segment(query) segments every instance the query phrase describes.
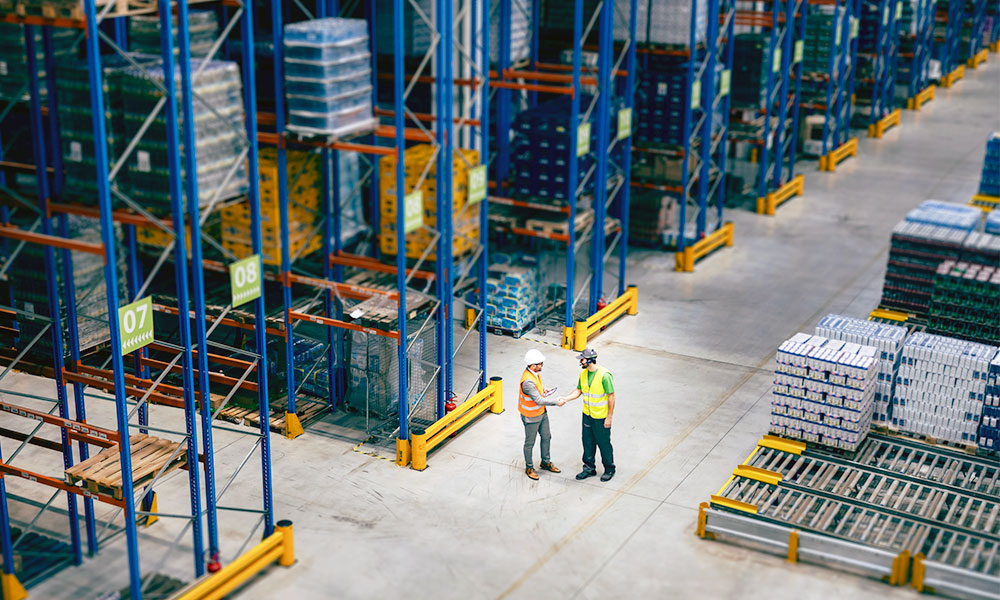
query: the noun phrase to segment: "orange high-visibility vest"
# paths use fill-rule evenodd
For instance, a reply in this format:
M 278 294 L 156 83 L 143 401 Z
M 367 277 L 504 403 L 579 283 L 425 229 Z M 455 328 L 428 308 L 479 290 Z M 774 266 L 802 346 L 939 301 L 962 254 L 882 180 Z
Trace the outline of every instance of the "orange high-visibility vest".
M 522 387 L 524 382 L 530 379 L 534 384 L 538 392 L 539 396 L 543 396 L 543 387 L 539 376 L 526 368 L 520 380 L 518 391 L 519 391 L 519 398 L 518 407 L 521 414 L 526 417 L 536 417 L 545 413 L 545 407 L 537 404 L 528 396 L 524 393 Z

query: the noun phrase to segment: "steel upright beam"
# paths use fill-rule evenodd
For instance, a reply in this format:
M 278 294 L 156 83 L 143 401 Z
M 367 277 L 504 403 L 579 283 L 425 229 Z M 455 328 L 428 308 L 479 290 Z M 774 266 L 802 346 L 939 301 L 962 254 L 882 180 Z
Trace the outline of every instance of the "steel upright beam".
M 487 165 L 487 179 L 489 170 L 490 92 L 489 82 L 490 54 L 490 0 L 479 0 L 481 4 L 480 12 L 481 24 L 481 54 L 483 83 L 480 89 L 479 141 L 480 161 L 482 165 Z M 487 362 L 486 343 L 486 327 L 487 303 L 486 292 L 489 261 L 489 237 L 488 202 L 483 198 L 480 208 L 480 243 L 482 248 L 477 271 L 477 276 L 480 317 L 478 341 L 479 367 L 481 372 L 478 389 L 482 391 L 487 386 L 486 367 Z M 470 46 L 476 48 L 474 41 Z M 532 5 L 538 5 L 537 0 Z
M 49 186 L 45 142 L 45 133 L 42 119 L 38 69 L 33 26 L 24 25 L 26 67 L 29 78 L 29 116 L 38 195 L 38 205 L 41 216 L 41 228 L 44 235 L 53 235 L 51 218 L 46 209 L 49 196 Z M 69 409 L 63 372 L 64 362 L 61 312 L 59 302 L 58 278 L 56 268 L 54 247 L 46 245 L 43 249 L 49 312 L 53 362 L 59 417 L 69 419 Z M 72 553 L 76 564 L 82 563 L 82 554 L 77 502 L 74 494 L 66 493 Z M 72 447 L 66 428 L 60 428 L 64 470 L 74 465 Z
M 590 280 L 590 290 L 588 316 L 597 312 L 599 302 L 603 295 L 603 284 L 605 241 L 605 231 L 604 226 L 607 206 L 610 141 L 609 129 L 610 123 L 610 101 L 613 94 L 611 71 L 612 67 L 613 43 L 614 3 L 609 0 L 600 4 L 598 32 L 598 80 L 595 119 L 596 123 L 594 189 L 594 223 L 591 244 L 591 262 L 592 276 Z M 570 229 L 575 226 L 571 222 Z
M 104 113 L 104 107 L 97 14 L 94 0 L 83 0 L 85 19 L 85 39 L 94 139 L 95 172 L 105 264 L 104 270 L 110 329 L 111 368 L 113 375 L 117 427 L 121 436 L 120 449 L 123 497 L 127 499 L 124 510 L 125 521 L 123 526 L 126 537 L 131 595 L 133 600 L 139 600 L 141 583 L 135 508 L 133 503 L 134 493 L 133 487 L 127 407 L 125 395 L 124 366 L 120 334 L 117 317 L 118 301 L 118 284 L 114 226 L 108 177 L 109 165 Z M 159 0 L 162 13 L 171 14 L 166 0 Z M 193 435 L 188 444 L 189 453 L 195 444 Z M 201 544 L 200 531 L 194 543 Z M 168 25 L 166 39 L 171 30 Z M 195 462 L 198 455 L 195 451 Z
M 622 172 L 625 181 L 619 193 L 619 217 L 622 230 L 619 249 L 618 296 L 624 294 L 626 289 L 626 277 L 630 208 L 631 151 L 633 139 L 632 130 L 630 130 L 628 136 L 620 141 L 625 145 L 623 152 Z M 632 111 L 633 121 L 635 116 L 634 108 L 635 104 L 634 99 L 636 80 L 637 21 L 638 5 L 637 0 L 631 0 L 629 7 L 628 25 L 629 37 L 626 58 L 626 68 L 627 72 L 624 97 L 625 108 Z
M 166 104 L 164 108 L 167 140 L 167 157 L 170 182 L 171 211 L 174 239 L 175 282 L 177 295 L 179 332 L 182 349 L 182 376 L 184 400 L 185 430 L 188 438 L 187 455 L 189 465 L 197 465 L 199 457 L 195 420 L 196 410 L 190 318 L 188 314 L 189 301 L 188 288 L 188 260 L 185 240 L 186 230 L 184 225 L 183 188 L 181 169 L 177 92 L 174 74 L 176 70 L 172 34 L 171 12 L 169 0 L 158 0 L 161 37 L 161 54 L 163 65 Z M 197 469 L 192 467 L 189 471 L 189 495 L 193 520 L 192 527 L 195 575 L 200 577 L 205 572 L 201 510 L 201 489 Z M 132 590 L 138 589 L 138 584 L 132 583 Z M 113 316 L 109 321 L 118 323 Z M 108 314 L 116 315 L 116 309 Z M 206 354 L 203 346 L 200 354 Z M 206 452 L 212 449 L 206 445 Z
M 397 437 L 397 462 L 405 466 L 409 461 L 409 431 L 408 427 L 409 407 L 407 388 L 407 373 L 406 364 L 407 356 L 406 265 L 404 210 L 396 209 L 396 274 L 399 297 L 397 317 L 399 337 L 398 351 L 398 397 L 399 429 Z M 395 172 L 396 196 L 397 205 L 404 203 L 405 178 L 404 159 L 405 155 L 404 120 L 404 64 L 403 37 L 404 33 L 403 18 L 404 0 L 393 0 L 393 100 L 396 158 Z
M 241 63 L 243 84 L 246 130 L 249 147 L 248 156 L 248 194 L 250 213 L 251 246 L 254 254 L 261 255 L 262 251 L 257 130 L 257 118 L 254 41 L 256 32 L 253 2 L 244 4 L 244 13 L 241 19 L 242 57 Z M 259 415 L 269 415 L 268 376 L 268 355 L 266 349 L 266 314 L 263 293 L 252 302 L 255 321 L 254 334 L 255 348 L 258 355 L 257 372 Z M 273 507 L 269 420 L 261 417 L 259 424 L 261 440 L 261 481 L 264 516 L 264 537 L 270 536 L 274 531 L 274 511 Z
M 698 203 L 698 213 L 696 217 L 696 229 L 699 239 L 706 231 L 713 148 L 713 126 L 716 91 L 716 67 L 718 55 L 719 2 L 708 2 L 705 61 L 700 74 L 700 85 L 701 93 L 698 101 L 701 107 L 702 119 L 697 136 L 701 141 L 697 199 Z M 694 61 L 695 52 L 693 48 L 691 60 Z M 716 225 L 721 228 L 721 221 Z
M 580 101 L 581 89 L 580 80 L 581 60 L 583 0 L 574 0 L 573 46 L 572 69 L 572 87 L 574 92 L 571 98 L 569 145 L 570 150 L 567 187 L 570 210 L 568 232 L 566 300 L 564 327 L 564 339 L 568 337 L 574 324 L 575 269 L 577 200 L 579 165 L 577 154 L 580 114 Z M 509 122 L 506 128 L 499 129 L 502 133 L 509 130 Z M 498 139 L 498 150 L 507 144 L 501 144 Z M 506 2 L 501 0 L 501 7 Z

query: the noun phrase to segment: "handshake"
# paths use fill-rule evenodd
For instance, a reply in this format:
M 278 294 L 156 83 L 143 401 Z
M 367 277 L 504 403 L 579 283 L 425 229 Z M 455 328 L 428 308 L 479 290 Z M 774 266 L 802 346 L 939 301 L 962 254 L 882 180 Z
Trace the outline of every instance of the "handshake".
M 548 397 L 556 392 L 557 388 L 547 388 L 543 390 L 543 397 Z M 569 401 L 566 397 L 561 397 L 556 399 L 556 406 L 562 406 Z

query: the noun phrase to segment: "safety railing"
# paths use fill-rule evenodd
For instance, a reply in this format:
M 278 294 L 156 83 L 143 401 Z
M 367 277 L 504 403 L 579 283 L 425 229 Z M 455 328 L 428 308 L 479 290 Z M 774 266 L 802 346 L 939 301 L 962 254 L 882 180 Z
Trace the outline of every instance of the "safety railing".
M 292 521 L 282 520 L 275 524 L 274 532 L 253 548 L 225 567 L 192 583 L 175 594 L 172 600 L 217 600 L 225 597 L 269 565 L 275 562 L 284 567 L 291 566 L 295 560 Z
M 566 349 L 572 348 L 577 351 L 581 351 L 586 348 L 588 339 L 608 326 L 621 316 L 625 314 L 634 315 L 638 313 L 638 294 L 637 287 L 633 285 L 627 287 L 624 293 L 584 321 L 576 321 L 574 328 L 565 328 L 564 333 L 562 347 Z
M 494 414 L 503 412 L 502 397 L 502 377 L 493 377 L 483 390 L 473 395 L 459 406 L 425 429 L 413 429 L 411 433 L 410 445 L 411 457 L 410 464 L 414 470 L 423 470 L 427 468 L 427 456 L 433 449 L 488 410 Z M 401 462 L 397 452 L 397 465 L 406 466 L 406 462 Z

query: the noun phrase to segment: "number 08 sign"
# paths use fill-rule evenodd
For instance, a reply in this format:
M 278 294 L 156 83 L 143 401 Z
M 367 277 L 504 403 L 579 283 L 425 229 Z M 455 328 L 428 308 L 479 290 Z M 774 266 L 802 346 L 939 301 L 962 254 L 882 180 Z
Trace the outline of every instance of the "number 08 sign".
M 153 342 L 154 337 L 152 307 L 151 297 L 147 297 L 118 309 L 118 315 L 119 328 L 121 343 L 121 350 L 123 354 L 129 354 Z
M 229 269 L 231 281 L 232 306 L 236 307 L 261 297 L 261 263 L 260 256 L 256 254 L 230 264 Z

